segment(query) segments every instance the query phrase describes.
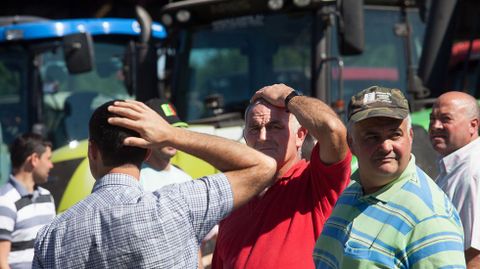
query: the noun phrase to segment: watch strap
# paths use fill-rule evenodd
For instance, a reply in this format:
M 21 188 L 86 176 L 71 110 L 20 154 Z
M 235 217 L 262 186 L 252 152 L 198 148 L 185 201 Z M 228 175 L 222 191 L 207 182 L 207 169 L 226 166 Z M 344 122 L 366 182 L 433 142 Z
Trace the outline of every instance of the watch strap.
M 285 99 L 284 104 L 286 111 L 287 112 L 291 112 L 288 109 L 288 105 L 291 99 L 296 96 L 300 96 L 302 95 L 298 92 L 294 90 L 290 93 L 289 93 Z

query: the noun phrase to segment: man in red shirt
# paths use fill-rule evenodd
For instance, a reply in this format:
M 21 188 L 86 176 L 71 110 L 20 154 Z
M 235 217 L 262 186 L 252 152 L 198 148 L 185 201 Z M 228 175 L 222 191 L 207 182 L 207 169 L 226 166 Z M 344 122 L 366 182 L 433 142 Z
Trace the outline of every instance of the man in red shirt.
M 346 128 L 336 114 L 328 105 L 317 99 L 300 95 L 291 88 L 283 84 L 275 84 L 261 89 L 255 93 L 245 114 L 246 122 L 244 137 L 248 145 L 275 159 L 277 163 L 277 179 L 275 183 L 245 205 L 235 211 L 221 222 L 212 264 L 212 268 L 263 268 L 314 268 L 312 256 L 315 243 L 340 194 L 349 183 L 351 154 L 348 148 L 346 138 Z M 308 132 L 318 141 L 312 151 L 310 163 L 301 158 L 300 150 Z

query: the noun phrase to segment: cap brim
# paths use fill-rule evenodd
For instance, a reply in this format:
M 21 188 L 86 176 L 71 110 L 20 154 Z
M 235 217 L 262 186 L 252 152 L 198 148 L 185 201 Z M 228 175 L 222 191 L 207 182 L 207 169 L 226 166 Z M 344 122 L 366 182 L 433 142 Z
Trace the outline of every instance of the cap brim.
M 188 124 L 184 122 L 180 121 L 172 124 L 171 124 L 172 126 L 177 127 L 186 127 L 184 128 L 188 127 Z
M 354 122 L 358 122 L 369 118 L 378 117 L 383 117 L 397 119 L 406 119 L 409 114 L 410 113 L 406 110 L 397 108 L 395 111 L 387 109 L 383 107 L 379 108 L 373 108 L 363 111 L 358 112 L 352 115 L 350 119 L 350 121 Z

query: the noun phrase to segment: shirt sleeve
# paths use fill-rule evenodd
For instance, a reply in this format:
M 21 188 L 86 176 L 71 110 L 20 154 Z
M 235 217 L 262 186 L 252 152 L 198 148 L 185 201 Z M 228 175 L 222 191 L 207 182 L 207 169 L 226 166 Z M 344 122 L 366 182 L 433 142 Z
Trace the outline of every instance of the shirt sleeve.
M 352 155 L 349 149 L 344 159 L 336 163 L 328 165 L 324 164 L 320 159 L 319 154 L 319 143 L 317 142 L 311 153 L 311 159 L 310 163 L 311 169 L 312 190 L 315 200 L 320 202 L 321 213 L 327 215 L 323 217 L 326 217 L 330 214 L 338 198 L 350 181 L 351 169 L 351 163 Z
M 219 221 L 227 216 L 233 210 L 233 193 L 229 182 L 223 173 L 213 175 L 182 183 L 183 187 L 179 188 L 183 193 L 184 201 L 188 209 L 188 215 L 193 226 L 194 232 L 199 243 L 205 236 Z
M 0 240 L 3 240 L 12 241 L 12 233 L 14 229 L 15 225 L 15 221 L 17 217 L 16 209 L 15 204 L 10 201 L 4 197 L 0 197 Z
M 407 258 L 407 262 L 410 268 L 465 268 L 465 263 L 463 243 L 463 232 L 459 222 L 457 223 L 453 220 L 459 218 L 452 216 L 440 216 L 436 215 L 425 219 L 418 223 L 412 231 L 406 248 Z
M 42 245 L 44 244 L 44 240 L 46 236 L 47 228 L 48 224 L 39 230 L 36 237 L 34 245 L 34 255 L 32 263 L 32 269 L 40 268 L 44 268 L 42 260 Z
M 41 268 L 43 268 L 41 261 L 40 263 L 40 258 L 38 256 L 36 250 L 34 256 L 32 263 L 32 269 Z
M 480 180 L 477 175 L 470 177 L 466 177 L 470 179 L 464 181 L 463 188 L 459 190 L 461 196 L 461 200 L 454 204 L 460 207 L 457 208 L 464 228 L 465 238 L 465 249 L 474 248 L 480 251 Z

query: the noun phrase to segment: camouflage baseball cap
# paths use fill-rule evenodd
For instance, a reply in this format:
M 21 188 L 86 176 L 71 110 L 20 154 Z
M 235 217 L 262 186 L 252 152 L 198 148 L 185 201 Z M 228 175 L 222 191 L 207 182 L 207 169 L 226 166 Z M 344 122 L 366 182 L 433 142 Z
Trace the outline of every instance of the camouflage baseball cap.
M 409 113 L 409 108 L 408 101 L 399 89 L 393 89 L 376 86 L 372 86 L 359 92 L 351 98 L 348 108 L 348 120 L 354 122 L 358 122 L 368 118 L 377 117 L 385 117 L 399 119 L 405 119 Z

